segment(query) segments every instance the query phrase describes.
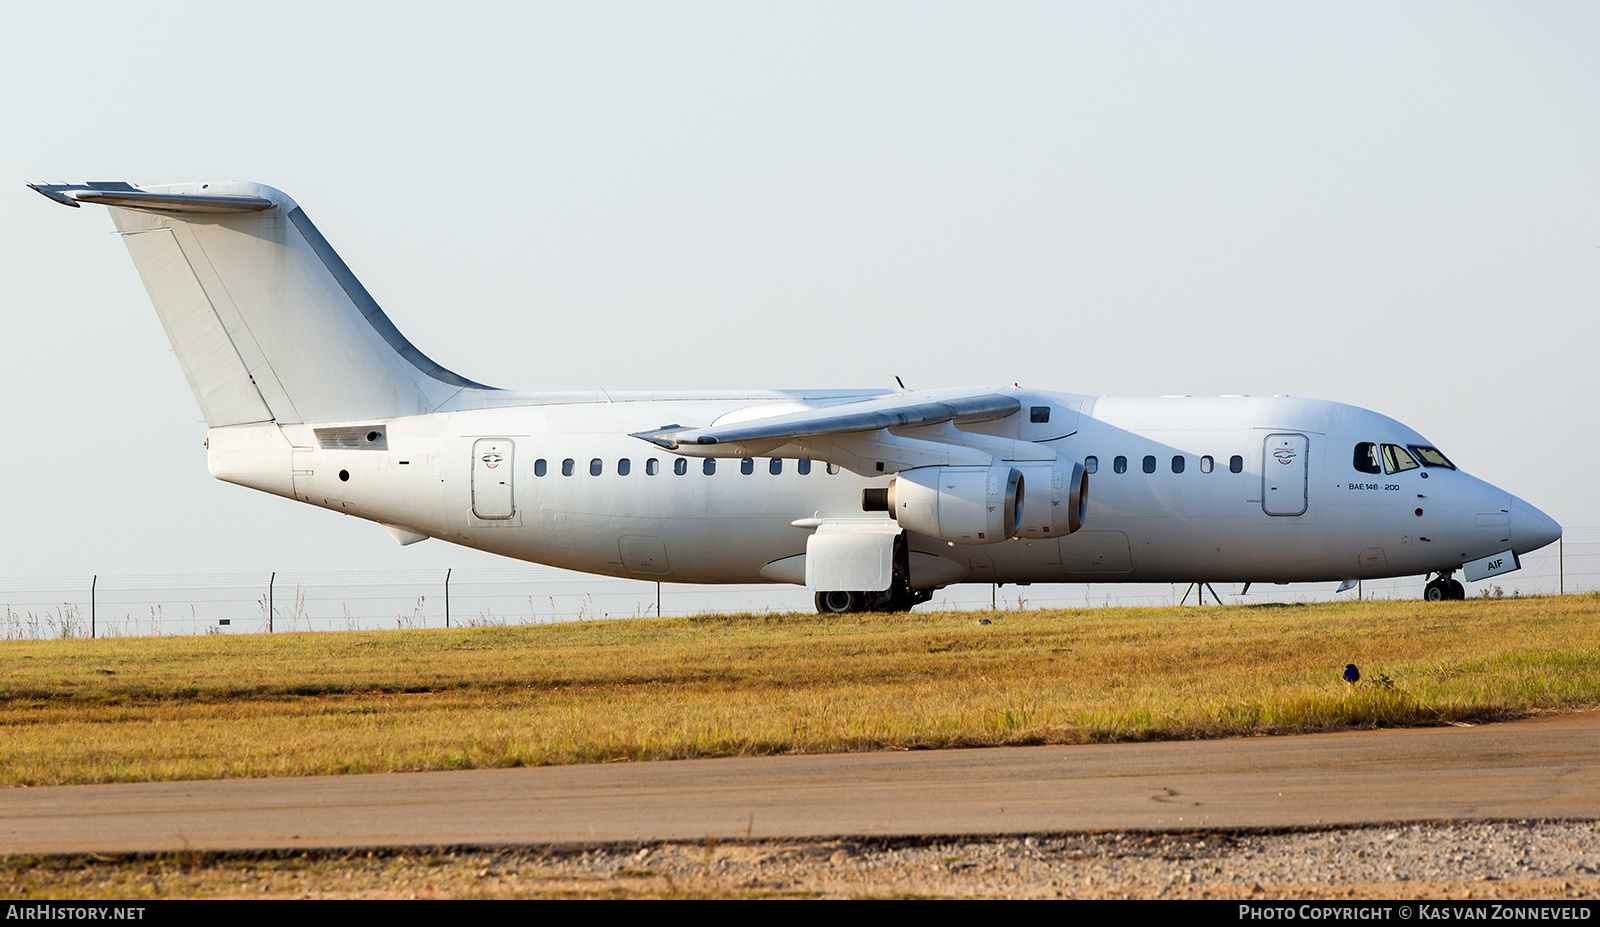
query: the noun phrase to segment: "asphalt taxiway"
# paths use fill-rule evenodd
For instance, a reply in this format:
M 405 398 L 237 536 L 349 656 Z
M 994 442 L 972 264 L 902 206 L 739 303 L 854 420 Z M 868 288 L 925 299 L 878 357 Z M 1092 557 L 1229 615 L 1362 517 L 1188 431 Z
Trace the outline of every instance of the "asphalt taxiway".
M 1401 822 L 1515 819 L 1600 820 L 1600 711 L 1497 724 L 1204 741 L 759 757 L 395 774 L 0 789 L 0 854 L 426 846 L 563 845 L 672 840 L 1040 834 L 1103 830 L 1290 829 Z

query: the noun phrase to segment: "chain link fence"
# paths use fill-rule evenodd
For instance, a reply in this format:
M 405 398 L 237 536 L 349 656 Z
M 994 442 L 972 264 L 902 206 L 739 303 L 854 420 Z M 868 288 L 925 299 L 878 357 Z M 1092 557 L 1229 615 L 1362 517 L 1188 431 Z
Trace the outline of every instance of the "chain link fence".
M 0 639 L 70 638 L 498 626 L 563 621 L 727 613 L 814 612 L 811 592 L 787 585 L 691 585 L 608 578 L 531 565 L 499 570 L 421 572 L 228 574 L 192 576 L 101 576 L 0 581 Z M 1190 584 L 1093 584 L 1053 583 L 1026 586 L 966 584 L 940 590 L 923 610 L 1000 610 L 1194 604 L 1200 599 Z M 1537 595 L 1600 590 L 1600 528 L 1567 529 L 1561 542 L 1523 557 L 1521 570 L 1467 586 L 1468 597 Z M 1205 602 L 1244 603 L 1333 601 L 1346 598 L 1419 599 L 1426 576 L 1364 581 L 1355 589 L 1335 593 L 1335 584 L 1254 585 L 1243 595 L 1239 584 L 1207 585 Z

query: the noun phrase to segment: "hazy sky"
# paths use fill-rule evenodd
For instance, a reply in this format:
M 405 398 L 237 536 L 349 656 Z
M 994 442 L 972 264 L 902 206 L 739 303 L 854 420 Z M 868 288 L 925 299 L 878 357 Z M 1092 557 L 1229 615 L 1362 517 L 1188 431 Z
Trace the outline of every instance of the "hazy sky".
M 1569 527 L 1600 526 L 1595 384 L 1600 224 L 1600 6 L 1590 3 L 838 3 L 569 4 L 269 4 L 55 4 L 12 13 L 0 37 L 1 383 L 4 387 L 0 576 L 489 567 L 505 561 L 433 541 L 401 549 L 376 526 L 209 479 L 199 412 L 125 251 L 102 208 L 64 209 L 25 189 L 24 182 L 256 180 L 295 196 L 411 342 L 444 366 L 491 385 L 531 389 L 829 387 L 1023 385 L 1097 394 L 1285 393 L 1344 401 L 1386 413 L 1420 430 L 1465 469 L 1524 497 Z

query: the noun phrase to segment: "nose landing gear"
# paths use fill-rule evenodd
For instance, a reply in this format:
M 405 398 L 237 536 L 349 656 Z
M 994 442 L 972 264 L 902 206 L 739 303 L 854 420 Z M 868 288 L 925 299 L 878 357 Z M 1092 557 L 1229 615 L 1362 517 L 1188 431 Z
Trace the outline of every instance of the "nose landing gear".
M 1432 581 L 1427 583 L 1424 589 L 1424 600 L 1431 601 L 1465 600 L 1465 587 L 1458 581 L 1451 578 L 1454 570 L 1440 572 Z

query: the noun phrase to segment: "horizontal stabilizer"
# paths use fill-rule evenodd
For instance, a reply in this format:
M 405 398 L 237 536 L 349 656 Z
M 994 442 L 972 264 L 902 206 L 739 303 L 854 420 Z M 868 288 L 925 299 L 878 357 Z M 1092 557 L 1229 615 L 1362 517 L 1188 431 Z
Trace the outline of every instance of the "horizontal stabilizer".
M 139 190 L 124 182 L 102 182 L 79 185 L 59 185 L 29 184 L 30 188 L 59 203 L 76 208 L 83 203 L 113 206 L 167 215 L 223 215 L 256 212 L 272 208 L 277 205 L 273 200 L 258 196 L 154 193 Z

